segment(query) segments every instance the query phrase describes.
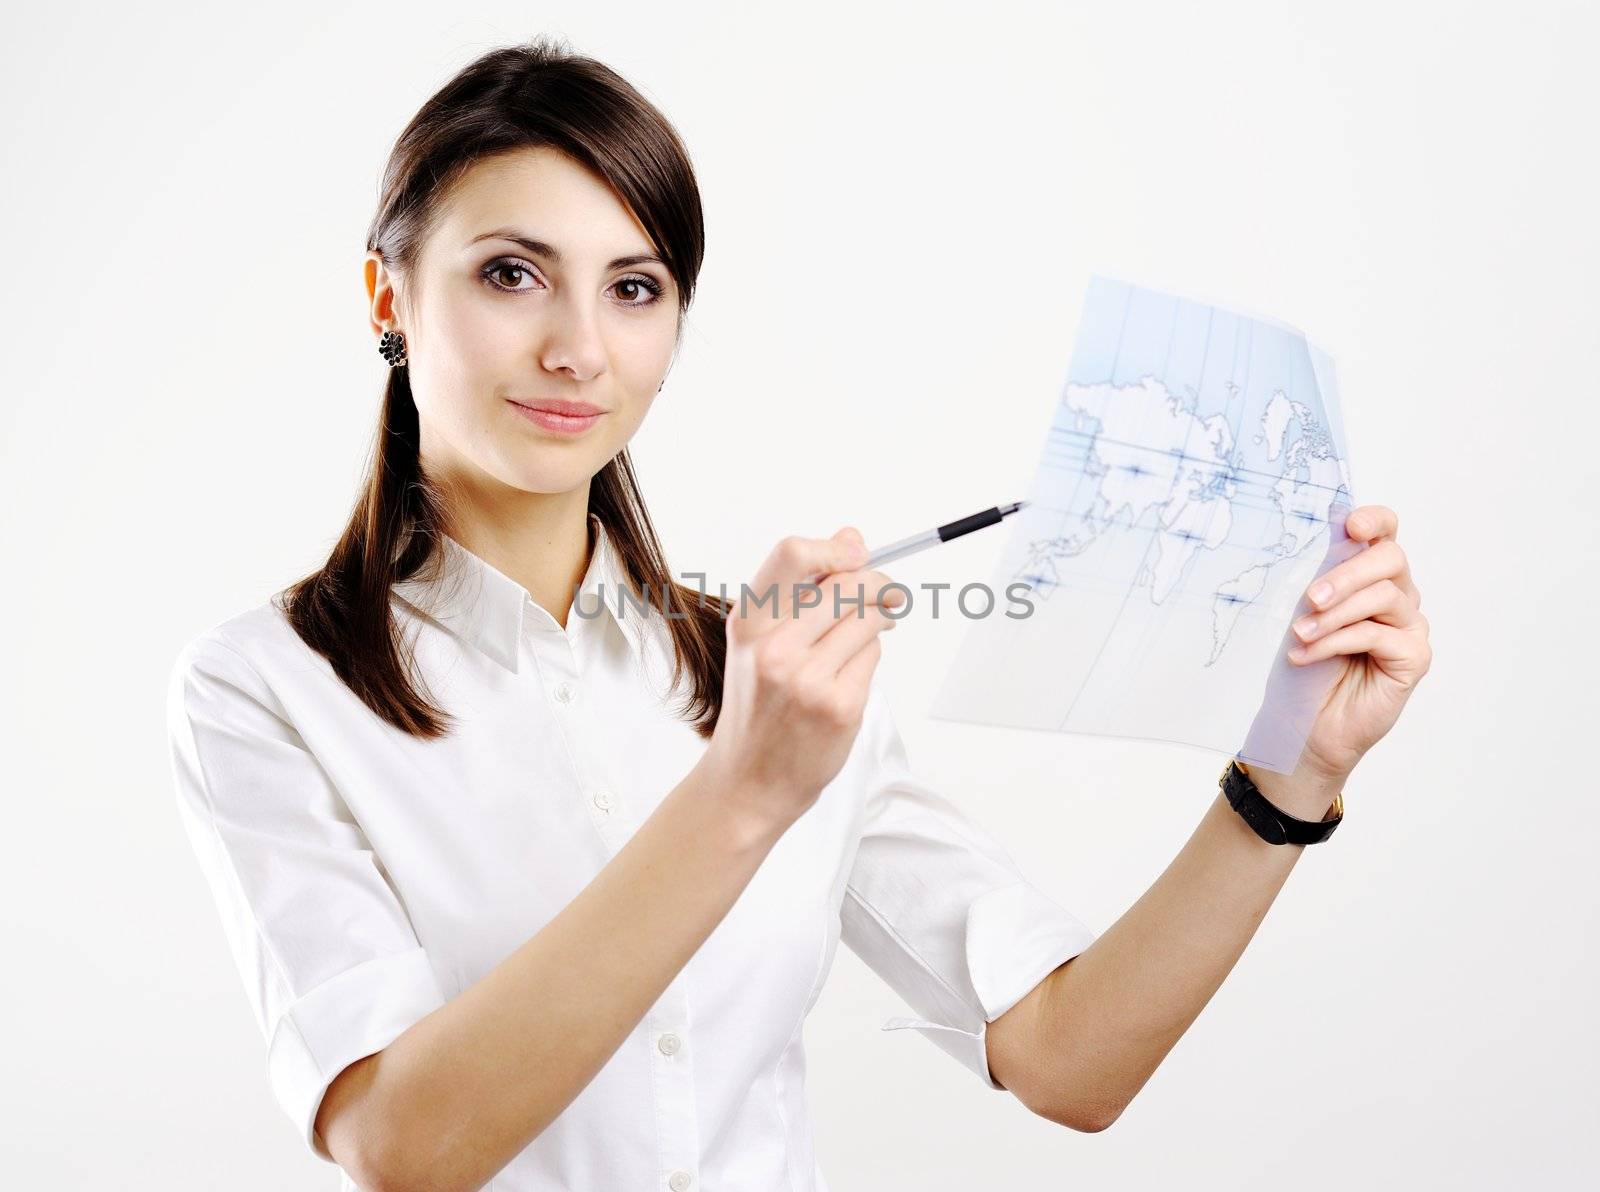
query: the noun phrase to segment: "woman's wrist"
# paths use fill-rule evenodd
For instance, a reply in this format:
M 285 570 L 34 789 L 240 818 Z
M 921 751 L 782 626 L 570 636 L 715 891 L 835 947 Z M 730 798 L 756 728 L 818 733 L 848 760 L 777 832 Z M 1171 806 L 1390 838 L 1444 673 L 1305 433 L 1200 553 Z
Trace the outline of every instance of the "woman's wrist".
M 1260 767 L 1251 767 L 1241 761 L 1240 765 L 1266 800 L 1278 810 L 1297 819 L 1315 822 L 1322 820 L 1331 808 L 1337 795 L 1342 792 L 1348 775 L 1330 774 L 1302 762 L 1292 774 L 1283 774 Z
M 709 797 L 716 805 L 729 843 L 738 849 L 770 850 L 794 822 L 784 809 L 794 800 L 792 795 L 768 792 L 756 781 L 730 764 L 713 747 L 707 749 L 694 771 L 703 796 Z

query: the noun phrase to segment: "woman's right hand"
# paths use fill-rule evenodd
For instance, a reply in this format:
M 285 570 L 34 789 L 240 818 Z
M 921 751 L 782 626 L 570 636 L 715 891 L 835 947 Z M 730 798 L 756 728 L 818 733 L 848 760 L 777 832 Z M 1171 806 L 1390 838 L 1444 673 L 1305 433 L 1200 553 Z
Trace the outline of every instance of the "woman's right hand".
M 869 553 L 858 531 L 847 526 L 828 539 L 788 537 L 777 544 L 726 619 L 727 650 L 720 715 L 703 761 L 758 832 L 780 835 L 813 804 L 843 765 L 861 725 L 870 680 L 880 656 L 879 633 L 897 623 L 882 611 L 905 603 L 903 590 L 881 591 L 890 579 L 879 571 L 858 571 Z M 820 593 L 804 586 L 820 574 Z

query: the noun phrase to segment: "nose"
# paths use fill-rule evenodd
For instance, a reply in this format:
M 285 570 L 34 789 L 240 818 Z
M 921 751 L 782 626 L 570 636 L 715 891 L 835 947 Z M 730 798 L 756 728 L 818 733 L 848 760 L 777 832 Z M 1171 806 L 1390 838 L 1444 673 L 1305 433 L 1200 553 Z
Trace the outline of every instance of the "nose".
M 595 304 L 569 290 L 550 308 L 540 347 L 540 364 L 549 371 L 566 371 L 576 380 L 588 380 L 604 371 L 606 364 L 605 346 Z

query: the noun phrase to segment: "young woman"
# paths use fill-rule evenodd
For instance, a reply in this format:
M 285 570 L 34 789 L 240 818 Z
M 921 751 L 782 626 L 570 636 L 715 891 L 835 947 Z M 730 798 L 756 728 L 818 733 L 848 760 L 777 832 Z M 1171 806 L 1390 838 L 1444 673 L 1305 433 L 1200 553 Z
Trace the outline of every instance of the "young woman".
M 770 603 L 710 600 L 672 579 L 635 482 L 626 450 L 669 370 L 702 257 L 702 210 L 688 156 L 664 116 L 603 64 L 541 42 L 486 53 L 427 101 L 393 148 L 364 262 L 372 328 L 390 368 L 371 474 L 355 512 L 324 568 L 189 642 L 173 669 L 170 714 L 179 803 L 267 1043 L 270 1086 L 314 1153 L 341 1166 L 346 1189 L 821 1189 L 805 1097 L 802 1029 L 842 938 L 923 1016 L 903 1021 L 1037 1114 L 1078 1130 L 1101 1130 L 1116 1118 L 1226 977 L 1303 849 L 1269 844 L 1220 793 L 1176 861 L 1125 915 L 1099 936 L 1028 883 L 996 841 L 913 774 L 873 676 L 893 599 L 855 531 L 779 542 L 748 587 Z M 1255 773 L 1259 796 L 1295 819 L 1322 820 L 1356 762 L 1390 727 L 1431 656 L 1393 512 L 1368 505 L 1350 515 L 1348 533 L 1371 545 L 1328 574 L 1300 662 L 1341 655 L 1346 663 L 1293 775 Z M 816 574 L 865 602 L 795 601 L 795 585 Z

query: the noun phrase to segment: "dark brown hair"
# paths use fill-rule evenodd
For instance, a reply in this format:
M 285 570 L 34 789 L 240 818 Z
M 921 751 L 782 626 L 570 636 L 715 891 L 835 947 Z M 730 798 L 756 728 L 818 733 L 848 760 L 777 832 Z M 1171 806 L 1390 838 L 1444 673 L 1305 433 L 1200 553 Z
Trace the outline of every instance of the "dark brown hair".
M 410 271 L 450 189 L 476 161 L 527 147 L 553 147 L 606 180 L 643 226 L 677 285 L 679 331 L 703 260 L 703 213 L 691 161 L 671 124 L 635 88 L 602 63 L 574 53 L 547 37 L 491 50 L 467 65 L 426 102 L 397 139 L 388 161 L 367 244 L 391 269 Z M 285 590 L 282 608 L 296 632 L 375 713 L 405 732 L 424 738 L 443 736 L 454 718 L 424 698 L 412 680 L 409 651 L 391 609 L 391 584 L 422 572 L 438 574 L 438 534 L 449 526 L 450 496 L 421 469 L 418 413 L 404 365 L 390 369 L 368 475 L 350 520 L 323 567 Z M 610 535 L 628 577 L 667 618 L 676 657 L 673 686 L 687 673 L 692 683 L 682 715 L 708 738 L 720 712 L 727 603 L 672 580 L 625 447 L 590 480 L 589 507 Z

